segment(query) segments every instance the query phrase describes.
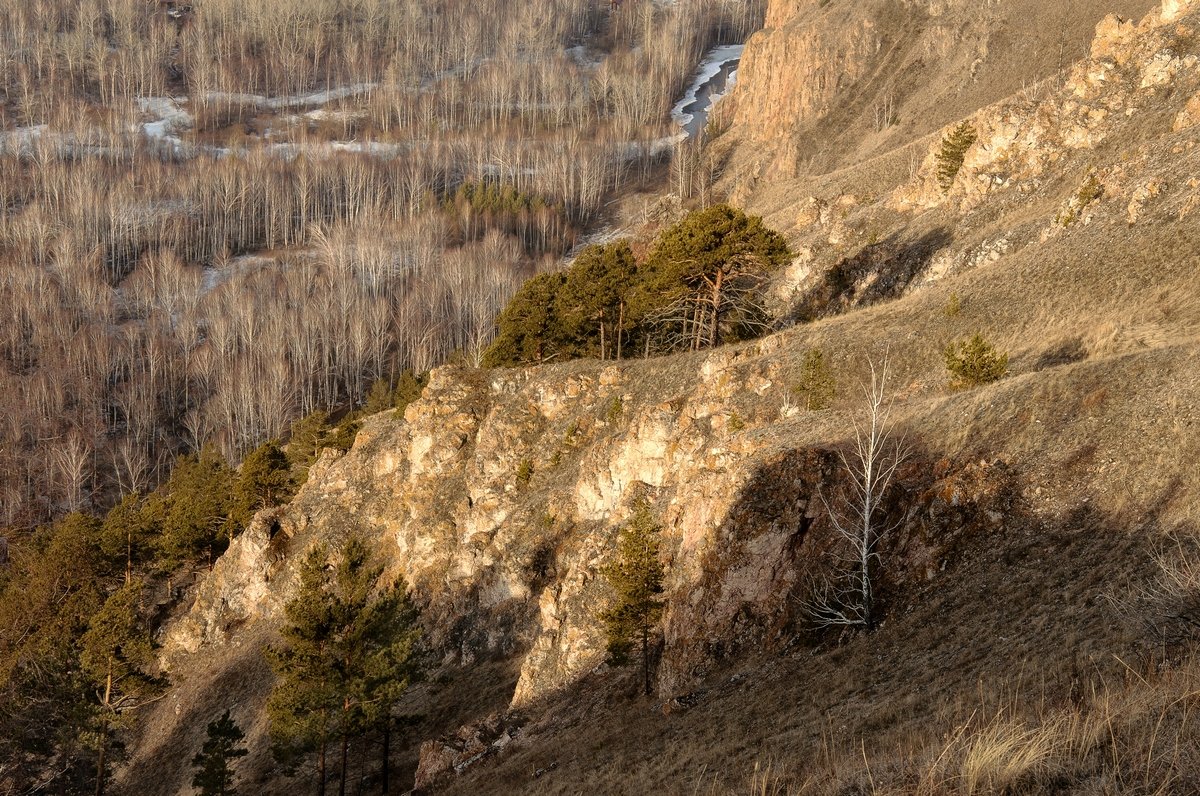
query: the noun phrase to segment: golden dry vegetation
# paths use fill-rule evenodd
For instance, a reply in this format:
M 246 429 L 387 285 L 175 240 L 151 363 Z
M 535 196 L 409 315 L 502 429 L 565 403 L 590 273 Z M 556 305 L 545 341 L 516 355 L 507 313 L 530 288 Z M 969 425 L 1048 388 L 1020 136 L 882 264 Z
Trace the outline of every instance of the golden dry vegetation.
M 761 17 L 762 3 L 629 4 L 620 11 L 586 0 L 472 3 L 358 0 L 152 2 L 39 0 L 0 3 L 0 295 L 10 310 L 0 322 L 0 524 L 27 528 L 67 510 L 108 505 L 117 495 L 153 488 L 175 455 L 213 442 L 232 460 L 311 410 L 357 404 L 373 381 L 429 368 L 455 353 L 475 362 L 492 336 L 494 316 L 525 278 L 557 261 L 599 217 L 605 201 L 620 189 L 653 179 L 674 142 L 667 112 L 708 45 L 743 38 Z

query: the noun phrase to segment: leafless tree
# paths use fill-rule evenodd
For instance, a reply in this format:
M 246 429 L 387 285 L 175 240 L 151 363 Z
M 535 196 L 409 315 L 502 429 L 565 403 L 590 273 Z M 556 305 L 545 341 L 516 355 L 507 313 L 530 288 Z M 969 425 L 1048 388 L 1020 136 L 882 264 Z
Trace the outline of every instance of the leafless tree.
M 79 511 L 91 497 L 89 483 L 92 472 L 91 463 L 92 450 L 79 434 L 72 433 L 63 441 L 53 447 L 52 458 L 62 493 L 64 508 L 68 511 Z
M 356 0 L 348 18 L 345 4 L 323 0 L 211 0 L 183 26 L 136 0 L 82 4 L 74 0 L 0 0 L 0 93 L 6 100 L 0 150 L 0 300 L 9 311 L 0 320 L 0 480 L 5 522 L 34 525 L 64 506 L 107 501 L 123 491 L 148 489 L 177 452 L 219 441 L 230 458 L 283 429 L 298 414 L 359 401 L 371 381 L 410 368 L 425 370 L 457 351 L 478 362 L 489 341 L 495 315 L 527 277 L 564 253 L 617 189 L 661 163 L 668 111 L 707 47 L 743 37 L 762 20 L 763 1 L 630 2 L 614 15 L 592 0 Z M 444 205 L 463 182 L 501 184 L 537 201 L 510 214 Z M 149 105 L 183 93 L 194 125 L 177 129 L 179 147 L 149 135 Z M 67 440 L 72 433 L 87 441 L 87 457 L 64 450 L 36 456 L 44 440 Z M 687 162 L 679 175 L 695 194 L 707 190 L 706 164 Z M 247 121 L 271 115 L 271 136 L 247 133 Z M 386 147 L 378 157 L 366 143 Z
M 841 464 L 849 486 L 846 498 L 833 506 L 822 491 L 819 495 L 840 543 L 836 559 L 839 570 L 831 583 L 811 600 L 808 606 L 813 621 L 820 627 L 843 626 L 873 628 L 877 621 L 874 587 L 881 562 L 878 550 L 881 540 L 897 526 L 881 523 L 881 503 L 898 469 L 910 455 L 903 433 L 897 429 L 893 411 L 893 399 L 888 393 L 889 362 L 886 355 L 880 365 L 869 359 L 870 383 L 862 385 L 863 403 L 860 416 L 853 421 L 854 441 L 852 448 L 840 452 Z

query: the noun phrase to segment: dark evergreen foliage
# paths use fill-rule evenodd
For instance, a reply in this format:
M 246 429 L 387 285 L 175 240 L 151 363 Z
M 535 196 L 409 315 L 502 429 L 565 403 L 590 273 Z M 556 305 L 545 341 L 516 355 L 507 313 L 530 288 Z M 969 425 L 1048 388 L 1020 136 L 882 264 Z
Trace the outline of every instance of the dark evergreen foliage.
M 599 615 L 606 629 L 608 658 L 611 665 L 629 665 L 635 649 L 639 649 L 645 694 L 651 694 L 650 665 L 650 639 L 662 615 L 664 604 L 662 600 L 664 570 L 659 558 L 659 534 L 661 530 L 647 503 L 641 501 L 635 509 L 633 517 L 620 530 L 617 558 L 601 570 L 616 595 L 615 603 Z
M 964 389 L 997 381 L 1007 373 L 1008 355 L 1000 352 L 977 332 L 972 337 L 948 345 L 943 352 L 947 368 L 951 375 L 951 387 L 955 389 Z
M 92 698 L 92 716 L 86 729 L 94 741 L 96 751 L 95 778 L 97 796 L 102 796 L 110 770 L 111 733 L 128 723 L 129 713 L 154 691 L 156 683 L 146 673 L 153 660 L 153 648 L 148 627 L 139 608 L 143 584 L 135 581 L 120 588 L 107 599 L 101 609 L 92 617 L 87 630 L 80 639 L 80 666 Z
M 234 498 L 230 513 L 230 527 L 240 528 L 246 526 L 258 510 L 279 505 L 291 497 L 295 488 L 290 469 L 290 462 L 282 450 L 277 440 L 270 440 L 248 455 L 243 462 L 234 492 Z
M 483 358 L 488 367 L 516 366 L 583 357 L 614 359 L 643 354 L 650 347 L 656 352 L 711 346 L 755 337 L 770 325 L 760 302 L 760 288 L 767 273 L 791 259 L 784 239 L 754 218 L 724 204 L 692 213 L 664 232 L 644 263 L 638 263 L 627 241 L 588 247 L 566 271 L 542 274 L 527 282 L 500 315 L 496 340 Z
M 268 703 L 274 754 L 281 763 L 294 769 L 307 753 L 317 753 L 316 780 L 322 793 L 327 779 L 326 759 L 328 743 L 336 741 L 340 747 L 341 786 L 344 793 L 350 741 L 390 722 L 391 707 L 421 672 L 415 650 L 418 637 L 415 608 L 407 598 L 402 580 L 379 586 L 383 568 L 374 563 L 366 544 L 353 538 L 342 549 L 335 565 L 329 565 L 329 551 L 323 546 L 314 547 L 306 557 L 301 570 L 299 592 L 285 607 L 287 623 L 283 631 L 284 646 L 268 652 L 268 659 L 279 679 Z
M 211 561 L 223 551 L 240 527 L 229 522 L 229 515 L 234 507 L 233 496 L 237 475 L 214 449 L 207 448 L 198 456 L 181 456 L 168 481 L 148 498 L 146 509 L 160 531 L 158 547 L 161 556 L 169 565 L 201 557 Z
M 235 777 L 231 764 L 238 759 L 247 755 L 249 750 L 239 745 L 246 735 L 231 718 L 230 711 L 226 710 L 222 716 L 208 725 L 206 739 L 201 750 L 193 758 L 192 765 L 196 770 L 191 785 L 199 790 L 202 796 L 236 796 Z
M 972 124 L 968 121 L 964 121 L 953 129 L 943 140 L 940 148 L 936 156 L 937 162 L 937 175 L 939 183 L 943 190 L 948 190 L 953 184 L 965 160 L 965 155 L 978 138 L 978 133 Z

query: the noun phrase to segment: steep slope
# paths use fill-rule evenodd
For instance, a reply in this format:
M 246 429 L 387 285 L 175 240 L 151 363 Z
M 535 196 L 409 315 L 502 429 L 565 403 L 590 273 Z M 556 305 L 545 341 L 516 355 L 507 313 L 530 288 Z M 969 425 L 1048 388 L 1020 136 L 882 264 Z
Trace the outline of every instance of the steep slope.
M 770 3 L 765 28 L 749 41 L 739 71 L 734 128 L 754 144 L 737 163 L 744 180 L 774 180 L 827 172 L 897 148 L 979 108 L 1013 94 L 1069 66 L 1086 53 L 1095 25 L 1109 13 L 1140 18 L 1156 4 L 1151 0 L 1068 0 L 1052 3 L 1027 0 L 1000 3 L 971 0 L 775 0 Z
M 810 321 L 743 347 L 616 365 L 589 361 L 521 371 L 440 370 L 403 418 L 375 416 L 343 458 L 324 457 L 291 505 L 261 517 L 193 591 L 186 615 L 166 628 L 163 655 L 179 685 L 151 710 L 123 779 L 133 793 L 177 793 L 186 785 L 178 750 L 197 748 L 204 723 L 232 702 L 253 747 L 245 769 L 260 793 L 293 791 L 268 762 L 262 706 L 270 681 L 258 648 L 272 642 L 303 551 L 316 542 L 366 534 L 412 584 L 442 676 L 415 691 L 406 709 L 427 713 L 398 764 L 415 773 L 415 742 L 443 735 L 423 753 L 422 783 L 461 792 L 684 792 L 745 786 L 757 762 L 773 761 L 816 788 L 908 782 L 932 765 L 944 740 L 978 711 L 1023 717 L 1033 703 L 1082 711 L 1153 640 L 1113 608 L 1154 578 L 1153 554 L 1168 532 L 1192 534 L 1200 521 L 1200 370 L 1200 235 L 1196 230 L 1200 165 L 1200 1 L 1168 0 L 1137 24 L 1104 20 L 1081 62 L 1020 94 L 984 68 L 962 107 L 980 136 L 948 191 L 936 179 L 942 125 L 957 117 L 929 116 L 893 150 L 847 148 L 834 170 L 754 183 L 731 169 L 727 179 L 737 195 L 791 237 L 800 256 L 776 286 L 779 307 Z M 836 540 L 826 504 L 843 500 L 847 485 L 836 454 L 851 439 L 868 358 L 883 360 L 915 455 L 886 502 L 895 529 L 883 548 L 886 622 L 876 634 L 842 638 L 811 632 L 802 604 L 833 565 Z M 989 33 L 988 53 L 1017 53 L 1003 26 L 968 14 L 967 4 L 833 3 L 772 4 L 770 29 L 739 80 L 738 121 L 722 141 L 732 164 L 751 156 L 773 123 L 818 135 L 820 120 L 856 107 L 858 94 L 834 92 L 772 120 L 772 96 L 752 60 L 768 58 L 768 40 L 821 20 L 853 40 L 861 13 L 921 14 L 901 23 L 879 15 L 869 25 L 910 30 L 929 53 L 951 40 L 937 19 Z M 630 699 L 623 676 L 605 667 L 596 610 L 608 599 L 598 568 L 611 557 L 616 528 L 638 496 L 650 497 L 663 523 L 668 605 L 653 703 Z M 989 387 L 954 393 L 947 388 L 942 347 L 977 330 L 1010 354 L 1010 376 Z M 831 411 L 800 412 L 792 395 L 805 354 L 818 347 L 830 362 L 840 391 Z M 1114 775 L 1095 744 L 1064 765 L 1062 789 L 1090 792 Z M 910 107 L 932 107 L 945 86 L 911 94 Z M 1024 11 L 1047 31 L 1040 6 L 1015 4 L 995 14 Z M 878 79 L 864 70 L 849 86 L 874 86 Z M 1143 712 L 1122 717 L 1135 739 Z M 838 767 L 871 756 L 866 773 Z M 1200 774 L 1190 760 L 1174 761 L 1183 774 Z M 933 66 L 958 70 L 958 52 Z M 1054 71 L 1032 62 L 1030 76 Z

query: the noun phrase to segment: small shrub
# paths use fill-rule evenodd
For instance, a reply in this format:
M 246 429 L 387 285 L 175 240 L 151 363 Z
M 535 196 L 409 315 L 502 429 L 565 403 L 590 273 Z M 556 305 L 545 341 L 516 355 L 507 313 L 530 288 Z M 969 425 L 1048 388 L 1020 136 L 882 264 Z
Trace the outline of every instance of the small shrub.
M 1089 173 L 1087 177 L 1058 219 L 1059 223 L 1065 227 L 1069 227 L 1083 216 L 1086 209 L 1100 199 L 1103 195 L 1103 185 L 1094 171 Z
M 953 318 L 958 317 L 961 313 L 961 302 L 956 292 L 951 294 L 943 310 L 943 312 L 946 318 Z
M 737 433 L 745 429 L 746 425 L 744 420 L 737 411 L 735 411 L 728 417 L 727 426 L 730 432 Z
M 619 395 L 614 395 L 610 400 L 606 411 L 605 418 L 608 423 L 615 423 L 622 417 L 623 411 L 623 401 Z
M 395 415 L 402 419 L 408 405 L 420 398 L 429 380 L 429 373 L 415 374 L 410 370 L 406 369 L 401 374 L 392 394 L 392 402 L 395 409 Z
M 347 418 L 337 427 L 321 440 L 320 447 L 325 448 L 332 448 L 341 452 L 345 452 L 350 450 L 362 425 L 361 421 Z
M 518 465 L 516 473 L 516 479 L 519 484 L 526 485 L 531 481 L 534 473 L 534 467 L 531 459 L 525 458 Z
M 801 368 L 800 379 L 794 390 L 807 411 L 820 411 L 830 407 L 836 394 L 836 382 L 828 365 L 820 349 L 812 349 L 806 355 Z
M 944 191 L 948 190 L 953 184 L 964 163 L 966 153 L 978 138 L 978 133 L 972 124 L 968 121 L 964 121 L 948 134 L 943 140 L 940 148 L 936 156 L 937 162 L 937 175 L 939 183 Z
M 1008 355 L 1000 352 L 977 333 L 970 338 L 948 345 L 944 351 L 946 366 L 951 375 L 951 387 L 957 389 L 968 388 L 997 381 L 1007 373 Z
M 362 410 L 364 415 L 372 415 L 386 410 L 392 407 L 392 391 L 386 379 L 378 379 L 372 383 Z
M 1102 197 L 1103 193 L 1103 186 L 1095 172 L 1091 172 L 1078 191 L 1076 197 L 1081 208 L 1087 207 Z

